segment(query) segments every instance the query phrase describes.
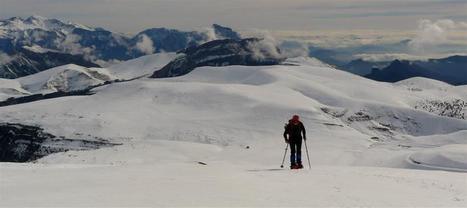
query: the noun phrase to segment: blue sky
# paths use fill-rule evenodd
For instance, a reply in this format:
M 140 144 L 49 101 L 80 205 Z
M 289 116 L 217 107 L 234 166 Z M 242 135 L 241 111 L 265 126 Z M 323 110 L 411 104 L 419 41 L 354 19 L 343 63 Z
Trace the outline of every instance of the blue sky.
M 416 30 L 418 20 L 425 19 L 451 19 L 455 21 L 467 21 L 467 0 L 132 0 L 0 0 L 0 18 L 6 18 L 14 16 L 24 16 L 37 15 L 68 20 L 92 26 L 99 26 L 123 33 L 134 33 L 148 27 L 167 27 L 183 29 L 191 29 L 205 27 L 213 23 L 219 23 L 239 29 L 248 29 L 253 28 L 271 30 L 336 30 L 361 29 Z

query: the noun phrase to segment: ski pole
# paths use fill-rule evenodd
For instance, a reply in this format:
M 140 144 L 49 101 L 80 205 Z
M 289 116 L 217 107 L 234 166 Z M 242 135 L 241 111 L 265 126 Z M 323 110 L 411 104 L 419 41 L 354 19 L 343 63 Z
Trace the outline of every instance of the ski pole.
M 311 170 L 311 166 L 309 154 L 307 146 L 307 141 L 305 138 L 305 142 L 304 140 L 306 149 L 307 156 L 309 167 Z
M 289 144 L 287 142 L 286 146 L 285 151 L 283 158 L 282 163 L 280 167 L 283 168 L 284 166 L 283 167 L 285 160 L 288 149 Z

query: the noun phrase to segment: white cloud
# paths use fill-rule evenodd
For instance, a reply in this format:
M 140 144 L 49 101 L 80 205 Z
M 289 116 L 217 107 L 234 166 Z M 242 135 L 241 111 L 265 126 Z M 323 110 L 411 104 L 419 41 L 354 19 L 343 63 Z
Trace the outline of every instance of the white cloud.
M 246 32 L 241 35 L 247 38 L 252 37 L 263 39 L 258 43 L 253 44 L 249 47 L 253 48 L 259 58 L 263 56 L 262 52 L 266 51 L 274 57 L 277 58 L 290 58 L 303 56 L 307 57 L 309 54 L 309 48 L 308 50 L 309 43 L 303 41 L 293 40 L 289 40 L 289 38 L 285 38 L 280 40 L 276 38 L 277 37 L 270 32 L 271 31 L 255 29 L 253 30 L 243 31 Z M 277 50 L 279 47 L 280 51 Z
M 426 60 L 430 58 L 434 58 L 431 56 L 421 56 L 408 54 L 402 53 L 385 53 L 381 54 L 361 54 L 353 55 L 357 58 L 359 58 L 366 61 L 376 62 L 387 61 L 392 61 L 396 59 L 403 60 Z
M 202 31 L 203 34 L 206 35 L 207 38 L 206 41 L 207 42 L 218 39 L 218 38 L 215 32 L 214 28 L 210 27 L 206 27 L 208 28 L 204 28 Z
M 255 32 L 251 33 L 252 37 L 255 37 L 261 39 L 261 41 L 255 42 L 250 43 L 248 47 L 253 51 L 255 57 L 259 59 L 264 59 L 266 54 L 275 58 L 279 59 L 284 57 L 280 52 L 278 49 L 278 42 L 268 31 L 262 30 L 255 30 Z
M 467 54 L 467 53 L 457 53 L 449 54 L 451 53 L 439 54 L 428 54 L 418 55 L 402 53 L 387 53 L 373 54 L 369 54 L 363 53 L 365 54 L 360 54 L 354 55 L 355 58 L 359 58 L 363 60 L 373 62 L 392 61 L 396 59 L 403 60 L 426 60 L 430 59 L 443 58 L 451 56 L 458 55 L 466 56 Z
M 409 46 L 417 53 L 426 53 L 436 49 L 439 45 L 446 44 L 452 42 L 452 33 L 460 31 L 463 31 L 467 33 L 467 22 L 456 22 L 452 20 L 448 19 L 444 19 L 433 21 L 426 19 L 424 19 L 419 21 L 417 33 L 415 38 L 409 42 Z M 466 35 L 466 39 L 467 41 L 467 35 Z
M 143 34 L 139 36 L 139 40 L 136 45 L 136 48 L 143 53 L 147 54 L 151 54 L 155 52 L 156 51 L 153 45 L 153 42 L 147 35 Z
M 290 58 L 299 57 L 308 57 L 309 55 L 309 44 L 305 42 L 286 40 L 284 41 L 282 41 L 279 45 L 280 50 L 284 57 Z
M 65 51 L 72 54 L 82 54 L 86 56 L 84 57 L 89 57 L 93 50 L 91 48 L 83 47 L 79 43 L 79 42 L 81 39 L 82 38 L 78 35 L 72 34 L 68 34 L 65 39 L 61 44 L 61 46 L 64 50 Z
M 11 56 L 10 56 L 7 54 L 0 52 L 0 64 L 6 64 L 13 60 L 15 58 Z
M 214 22 L 238 28 L 261 28 L 273 30 L 283 30 L 366 29 L 410 29 L 413 22 L 421 18 L 437 18 L 448 15 L 459 18 L 465 17 L 467 2 L 460 0 L 291 0 L 287 1 L 281 0 L 149 0 L 12 0 L 1 0 L 0 14 L 4 19 L 13 16 L 27 16 L 34 14 L 71 20 L 93 26 L 98 26 L 111 29 L 119 32 L 136 33 L 144 29 L 152 27 L 167 27 L 190 30 L 196 28 L 200 28 Z M 180 14 L 189 14 L 189 18 L 185 15 Z

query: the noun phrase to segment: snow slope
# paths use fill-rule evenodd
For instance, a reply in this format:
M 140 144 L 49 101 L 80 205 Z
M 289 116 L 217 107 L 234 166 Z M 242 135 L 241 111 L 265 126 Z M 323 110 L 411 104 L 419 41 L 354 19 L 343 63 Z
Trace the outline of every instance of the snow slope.
M 11 80 L 5 79 L 0 79 L 0 101 L 12 97 L 18 97 L 30 94 L 48 93 L 52 92 L 63 91 L 67 92 L 85 89 L 97 85 L 105 83 L 106 81 L 121 80 L 127 80 L 151 74 L 153 71 L 161 68 L 176 57 L 176 53 L 159 53 L 141 57 L 114 65 L 108 68 L 88 68 L 72 64 L 57 67 L 40 72 L 39 73 Z
M 94 89 L 95 94 L 88 96 L 59 98 L 0 108 L 1 122 L 16 122 L 41 126 L 49 133 L 71 139 L 85 139 L 89 137 L 100 137 L 123 145 L 98 150 L 81 152 L 71 151 L 49 155 L 32 164 L 1 164 L 0 206 L 267 206 L 467 206 L 467 177 L 465 173 L 431 170 L 448 159 L 450 168 L 465 172 L 464 163 L 458 161 L 467 151 L 462 148 L 445 148 L 447 153 L 440 153 L 439 147 L 452 144 L 466 145 L 467 120 L 438 115 L 413 106 L 417 101 L 437 98 L 429 90 L 413 91 L 401 85 L 376 82 L 333 69 L 314 60 L 295 59 L 285 65 L 250 67 L 243 66 L 209 67 L 198 68 L 186 76 L 164 79 L 141 78 L 129 82 L 115 83 Z M 292 114 L 300 114 L 308 132 L 308 143 L 312 170 L 292 171 L 278 169 L 284 152 L 285 144 L 282 138 L 283 125 Z M 456 87 L 447 87 L 445 94 L 467 101 L 467 93 Z M 429 168 L 407 159 L 414 157 L 434 166 Z M 126 67 L 121 66 L 112 73 L 124 73 Z M 145 64 L 136 62 L 128 67 Z M 414 79 L 414 85 L 424 85 Z M 441 160 L 438 155 L 448 155 Z
M 106 71 L 102 69 L 98 68 L 87 68 L 76 65 L 70 64 L 68 65 L 62 66 L 50 69 L 42 72 L 17 79 L 18 81 L 24 89 L 30 92 L 39 93 L 43 93 L 61 91 L 73 91 L 87 88 L 95 85 L 105 83 L 103 82 L 112 80 L 116 79 Z
M 458 171 L 463 171 L 467 170 L 467 151 L 466 153 L 467 145 L 465 144 L 452 144 L 450 145 L 445 145 L 440 147 L 432 148 L 422 151 L 416 153 L 410 156 L 410 160 L 420 165 L 431 168 L 438 169 L 442 169 Z
M 178 56 L 176 53 L 158 53 L 155 54 L 144 56 L 111 66 L 108 69 L 113 75 L 122 79 L 130 79 L 146 75 L 151 75 L 155 71 L 162 68 Z
M 21 86 L 17 81 L 8 79 L 0 79 L 0 100 L 5 100 L 10 97 L 17 96 L 21 96 L 28 95 L 29 93 L 21 87 Z

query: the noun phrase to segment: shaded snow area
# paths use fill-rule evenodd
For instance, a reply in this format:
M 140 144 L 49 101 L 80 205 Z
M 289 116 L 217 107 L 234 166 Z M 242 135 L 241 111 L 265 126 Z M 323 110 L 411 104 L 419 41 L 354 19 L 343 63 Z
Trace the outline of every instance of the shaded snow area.
M 447 145 L 435 148 L 432 148 L 418 152 L 410 156 L 410 160 L 415 163 L 427 167 L 437 169 L 442 169 L 458 171 L 463 171 L 467 170 L 467 151 L 466 153 L 467 145 L 465 144 L 455 144 L 451 145 Z
M 296 58 L 274 66 L 245 66 L 201 67 L 181 77 L 161 79 L 140 78 L 126 82 L 113 83 L 95 88 L 90 96 L 65 97 L 0 107 L 0 122 L 38 126 L 50 135 L 71 140 L 94 140 L 98 138 L 117 145 L 86 151 L 72 150 L 50 154 L 31 163 L 0 163 L 0 206 L 132 206 L 223 206 L 372 206 L 467 207 L 467 169 L 465 161 L 467 154 L 467 120 L 416 107 L 417 103 L 429 100 L 467 100 L 466 86 L 456 87 L 425 79 L 413 79 L 393 84 L 376 82 L 334 69 L 314 59 Z M 311 169 L 291 170 L 280 168 L 285 146 L 282 136 L 284 124 L 294 114 L 299 114 L 307 130 Z M 164 65 L 157 58 L 149 56 L 108 68 L 97 76 L 87 70 L 76 70 L 93 77 L 128 78 L 145 74 Z M 68 79 L 55 79 L 72 86 L 87 82 L 75 82 Z M 22 88 L 37 89 L 39 85 L 31 84 Z M 35 80 L 52 80 L 43 78 L 40 72 Z M 10 83 L 3 86 L 19 87 Z M 303 147 L 303 159 L 307 158 Z

